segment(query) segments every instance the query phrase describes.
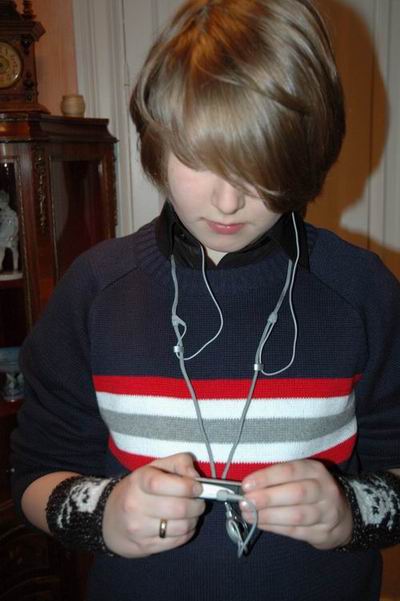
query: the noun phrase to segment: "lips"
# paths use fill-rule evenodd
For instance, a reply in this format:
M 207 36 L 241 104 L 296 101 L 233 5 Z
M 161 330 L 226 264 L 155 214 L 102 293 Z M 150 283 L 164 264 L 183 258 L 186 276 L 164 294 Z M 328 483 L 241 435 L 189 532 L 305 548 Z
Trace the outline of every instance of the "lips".
M 228 235 L 232 235 L 237 233 L 244 227 L 243 223 L 224 224 L 207 220 L 206 221 L 209 227 L 212 231 L 219 234 Z

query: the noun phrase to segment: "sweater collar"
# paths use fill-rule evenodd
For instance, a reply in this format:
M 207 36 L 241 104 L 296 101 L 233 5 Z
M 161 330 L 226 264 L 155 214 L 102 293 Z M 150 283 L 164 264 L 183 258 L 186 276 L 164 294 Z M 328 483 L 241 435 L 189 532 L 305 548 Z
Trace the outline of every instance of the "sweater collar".
M 256 241 L 237 251 L 226 254 L 216 266 L 207 256 L 207 270 L 233 268 L 254 263 L 264 258 L 274 250 L 280 248 L 293 262 L 296 258 L 296 240 L 290 212 L 281 216 L 274 226 Z M 161 252 L 168 259 L 173 254 L 178 264 L 197 269 L 201 268 L 202 257 L 199 242 L 187 229 L 179 219 L 170 202 L 166 201 L 160 215 L 156 221 L 156 241 Z M 296 224 L 299 236 L 300 252 L 299 265 L 309 271 L 309 259 L 306 232 L 304 222 L 299 215 L 295 214 Z

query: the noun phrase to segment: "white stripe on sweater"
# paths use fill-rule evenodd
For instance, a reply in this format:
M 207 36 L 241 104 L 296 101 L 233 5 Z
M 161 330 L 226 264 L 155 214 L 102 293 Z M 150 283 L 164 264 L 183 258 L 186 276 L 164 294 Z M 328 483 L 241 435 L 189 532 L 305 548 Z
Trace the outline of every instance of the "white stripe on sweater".
M 349 395 L 319 398 L 277 398 L 253 399 L 246 419 L 281 418 L 317 418 L 338 415 L 354 405 L 354 392 Z M 196 419 L 196 415 L 192 399 L 177 399 L 172 397 L 129 395 L 125 395 L 102 392 L 97 392 L 97 396 L 99 407 L 117 413 L 131 415 L 142 415 L 160 417 L 170 417 Z M 199 400 L 203 419 L 240 419 L 245 402 L 242 398 L 225 400 L 217 399 Z

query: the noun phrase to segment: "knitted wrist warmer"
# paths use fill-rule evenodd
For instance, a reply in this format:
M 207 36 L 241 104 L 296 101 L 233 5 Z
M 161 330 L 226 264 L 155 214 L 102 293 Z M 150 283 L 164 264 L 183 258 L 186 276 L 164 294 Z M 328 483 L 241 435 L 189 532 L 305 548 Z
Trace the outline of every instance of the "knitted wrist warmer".
M 58 541 L 68 548 L 87 551 L 108 553 L 112 555 L 105 545 L 102 532 L 103 515 L 106 502 L 112 490 L 122 477 L 106 479 L 82 476 L 73 476 L 63 481 L 55 487 L 49 497 L 46 509 L 46 517 L 50 531 Z
M 348 544 L 338 548 L 338 550 L 349 551 L 358 551 L 372 549 L 380 549 L 400 542 L 400 479 L 390 472 L 379 472 L 371 474 L 364 474 L 357 476 L 352 476 L 340 474 L 333 475 L 341 485 L 351 507 L 353 519 L 353 525 L 352 538 Z

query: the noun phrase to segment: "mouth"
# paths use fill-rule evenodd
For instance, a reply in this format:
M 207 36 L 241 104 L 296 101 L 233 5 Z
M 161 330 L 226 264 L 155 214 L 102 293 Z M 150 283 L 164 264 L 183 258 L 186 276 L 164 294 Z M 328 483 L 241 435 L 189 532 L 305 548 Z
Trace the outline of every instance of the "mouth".
M 235 234 L 241 230 L 245 224 L 243 223 L 237 223 L 225 224 L 208 220 L 206 220 L 208 227 L 214 232 L 220 234 L 230 235 Z

